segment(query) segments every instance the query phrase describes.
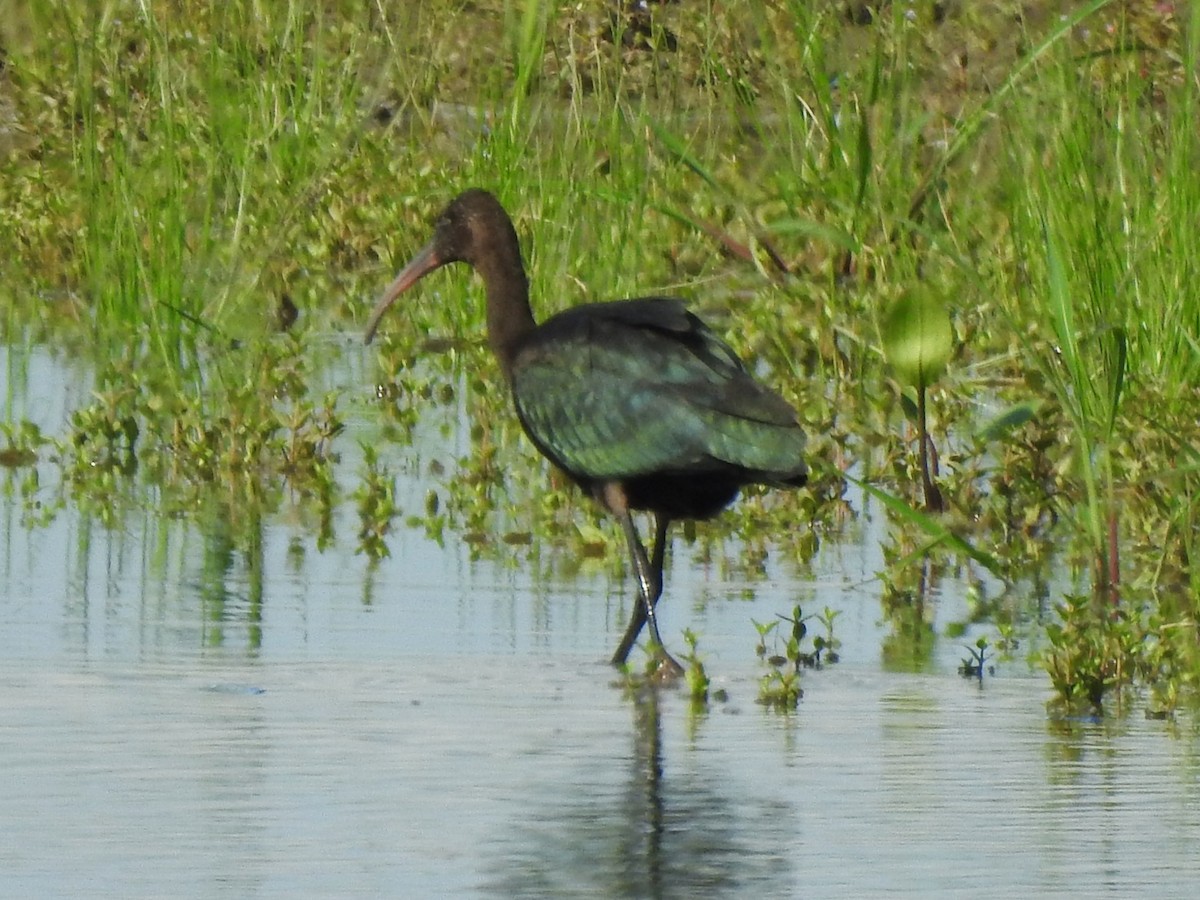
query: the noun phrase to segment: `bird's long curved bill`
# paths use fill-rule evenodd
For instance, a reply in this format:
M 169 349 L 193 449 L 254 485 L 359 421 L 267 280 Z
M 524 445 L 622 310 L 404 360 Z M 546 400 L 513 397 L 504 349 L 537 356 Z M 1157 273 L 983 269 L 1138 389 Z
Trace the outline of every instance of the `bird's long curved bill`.
M 445 262 L 439 255 L 435 244 L 431 242 L 422 249 L 400 272 L 380 297 L 369 319 L 365 334 L 365 342 L 370 343 L 383 316 L 398 297 L 426 274 L 440 266 Z

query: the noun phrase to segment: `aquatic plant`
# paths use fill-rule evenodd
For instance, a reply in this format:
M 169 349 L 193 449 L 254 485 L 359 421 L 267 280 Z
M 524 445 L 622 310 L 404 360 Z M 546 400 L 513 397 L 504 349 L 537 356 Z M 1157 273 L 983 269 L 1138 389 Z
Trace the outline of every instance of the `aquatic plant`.
M 986 665 L 990 659 L 988 655 L 989 643 L 985 637 L 981 636 L 974 644 L 966 646 L 969 656 L 961 661 L 959 668 L 959 672 L 963 677 L 976 678 L 982 683 L 985 672 L 994 675 L 994 667 Z
M 689 698 L 694 706 L 704 706 L 708 703 L 711 681 L 698 652 L 698 639 L 695 633 L 689 629 L 685 629 L 683 634 L 686 650 L 681 656 L 681 660 L 684 667 L 684 677 Z
M 951 324 L 944 304 L 927 288 L 914 288 L 905 292 L 892 303 L 880 325 L 881 336 L 885 354 L 891 366 L 903 383 L 915 390 L 916 400 L 911 413 L 916 422 L 919 459 L 926 510 L 937 512 L 944 508 L 944 502 L 934 480 L 937 467 L 936 449 L 928 430 L 927 401 L 928 390 L 944 369 L 951 355 L 952 345 Z
M 376 449 L 364 443 L 362 449 L 365 473 L 361 484 L 354 494 L 360 520 L 358 552 L 365 554 L 373 561 L 388 557 L 390 553 L 385 538 L 398 511 L 395 499 L 395 480 L 379 461 Z
M 825 663 L 837 663 L 838 657 L 835 648 L 839 643 L 833 636 L 833 622 L 837 615 L 827 608 L 821 619 L 827 634 L 813 638 L 811 651 L 802 650 L 802 643 L 808 631 L 801 609 L 797 604 L 792 610 L 790 616 L 779 615 L 777 619 L 766 623 L 753 622 L 759 635 L 755 653 L 768 669 L 759 679 L 758 703 L 780 711 L 794 710 L 803 694 L 800 676 L 801 668 L 816 668 L 822 665 L 822 652 L 826 655 Z M 790 625 L 786 633 L 780 628 L 781 624 Z M 782 638 L 783 643 L 782 654 L 777 646 Z M 767 639 L 772 639 L 772 646 L 768 648 Z
M 4 127 L 0 129 L 0 324 L 9 347 L 49 342 L 91 363 L 93 392 L 58 433 L 36 433 L 7 405 L 4 483 L 32 525 L 72 502 L 112 527 L 133 507 L 220 520 L 212 504 L 269 516 L 285 495 L 304 507 L 320 544 L 335 540 L 336 478 L 347 386 L 314 387 L 332 332 L 355 329 L 386 271 L 415 247 L 435 211 L 458 189 L 480 183 L 512 199 L 540 313 L 633 291 L 682 295 L 800 411 L 817 465 L 807 490 L 783 499 L 753 491 L 728 519 L 686 530 L 688 553 L 759 579 L 769 553 L 805 572 L 822 545 L 838 541 L 866 508 L 890 519 L 880 604 L 895 633 L 884 653 L 896 664 L 921 664 L 931 642 L 929 585 L 946 566 L 980 564 L 1009 582 L 1010 620 L 1035 621 L 1048 572 L 1068 572 L 1043 660 L 1058 695 L 1109 700 L 1137 684 L 1170 711 L 1200 674 L 1196 597 L 1200 595 L 1198 363 L 1195 135 L 1200 5 L 1087 2 L 1058 19 L 1036 5 L 962 4 L 939 16 L 899 4 L 861 24 L 830 4 L 653 4 L 640 12 L 607 2 L 433 4 L 278 6 L 186 0 L 171 6 L 51 3 L 16 6 L 4 28 Z M 598 556 L 614 541 L 586 502 L 539 489 L 552 474 L 517 438 L 481 348 L 481 308 L 465 283 L 407 309 L 407 324 L 366 360 L 379 387 L 366 440 L 389 465 L 356 472 L 361 496 L 379 499 L 390 468 L 421 480 L 406 521 L 467 539 L 475 552 L 548 568 Z M 938 298 L 937 345 L 953 347 L 953 366 L 902 376 L 889 368 L 888 314 L 895 300 L 925 290 Z M 938 448 L 938 475 L 898 440 L 914 380 L 926 384 L 923 449 Z M 460 451 L 435 460 L 413 458 L 413 434 L 470 423 Z M 934 485 L 948 510 L 934 517 L 914 499 Z M 363 519 L 386 549 L 382 504 Z M 730 534 L 748 551 L 723 557 Z

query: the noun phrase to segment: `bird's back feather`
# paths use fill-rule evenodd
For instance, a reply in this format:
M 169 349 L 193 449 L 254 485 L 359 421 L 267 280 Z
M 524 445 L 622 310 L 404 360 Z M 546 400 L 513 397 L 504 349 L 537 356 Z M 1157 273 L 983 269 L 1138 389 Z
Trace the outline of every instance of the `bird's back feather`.
M 803 460 L 804 437 L 791 407 L 779 396 L 753 379 L 735 353 L 675 298 L 648 298 L 574 307 L 547 320 L 527 337 L 513 358 L 512 387 L 517 412 L 530 438 L 559 466 L 580 480 L 621 480 L 657 474 L 715 474 L 738 483 L 760 482 L 801 483 L 806 471 Z

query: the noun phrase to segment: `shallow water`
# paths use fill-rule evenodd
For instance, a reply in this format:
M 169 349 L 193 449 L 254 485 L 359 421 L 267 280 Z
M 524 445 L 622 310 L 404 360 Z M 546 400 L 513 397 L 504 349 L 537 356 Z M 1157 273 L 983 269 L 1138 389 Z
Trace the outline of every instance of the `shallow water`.
M 541 897 L 1098 895 L 1193 896 L 1200 879 L 1200 747 L 1190 723 L 1056 721 L 1047 715 L 1048 681 L 1021 661 L 1004 662 L 981 686 L 954 671 L 983 624 L 950 639 L 946 627 L 973 618 L 966 582 L 944 579 L 927 601 L 935 648 L 919 672 L 897 671 L 884 648 L 891 630 L 879 606 L 880 522 L 866 521 L 853 540 L 825 544 L 809 574 L 772 561 L 762 582 L 696 562 L 677 540 L 662 612 L 664 635 L 678 649 L 685 626 L 697 631 L 706 667 L 730 698 L 697 715 L 679 691 L 637 701 L 625 695 L 604 660 L 622 631 L 631 587 L 600 564 L 538 580 L 521 560 L 474 560 L 453 534 L 442 548 L 419 532 L 399 528 L 389 541 L 393 556 L 373 569 L 346 538 L 324 551 L 286 509 L 263 525 L 260 557 L 231 550 L 226 537 L 146 510 L 110 532 L 68 508 L 42 529 L 21 528 L 18 500 L 3 499 L 0 572 L 0 888 L 4 896 L 524 896 Z M 842 663 L 805 676 L 805 696 L 795 715 L 776 715 L 756 705 L 758 666 L 752 620 L 767 621 L 798 602 L 807 610 L 838 608 Z M 56 360 L 34 355 L 25 391 L 9 391 L 12 417 L 37 415 L 52 434 L 86 383 Z M 341 504 L 337 535 L 354 535 L 354 511 Z M 349 391 L 367 391 L 352 363 L 341 375 Z

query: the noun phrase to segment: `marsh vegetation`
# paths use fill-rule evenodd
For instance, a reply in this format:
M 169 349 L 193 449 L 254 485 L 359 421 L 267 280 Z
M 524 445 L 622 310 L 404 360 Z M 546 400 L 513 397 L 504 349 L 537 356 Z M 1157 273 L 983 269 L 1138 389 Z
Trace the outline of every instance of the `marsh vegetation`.
M 38 528 L 70 503 L 110 528 L 132 507 L 229 522 L 234 545 L 253 545 L 262 521 L 285 507 L 319 542 L 358 541 L 363 553 L 382 559 L 397 520 L 518 563 L 535 553 L 620 559 L 618 537 L 583 500 L 562 489 L 521 436 L 483 342 L 483 306 L 469 278 L 445 279 L 429 297 L 411 299 L 375 345 L 358 395 L 332 389 L 320 376 L 330 357 L 358 338 L 373 297 L 428 232 L 429 218 L 465 186 L 487 186 L 513 214 L 528 256 L 533 302 L 541 315 L 586 301 L 642 294 L 681 294 L 798 409 L 810 435 L 811 488 L 792 494 L 753 495 L 721 519 L 688 529 L 689 553 L 703 559 L 737 537 L 736 564 L 754 578 L 769 550 L 803 568 L 821 542 L 837 542 L 863 511 L 846 500 L 849 483 L 892 520 L 879 583 L 882 614 L 895 624 L 895 653 L 918 660 L 929 635 L 925 603 L 942 574 L 965 569 L 1005 588 L 980 588 L 976 616 L 994 631 L 989 662 L 1035 658 L 1064 704 L 1172 713 L 1200 676 L 1196 606 L 1200 595 L 1200 271 L 1194 240 L 1200 226 L 1200 6 L 1132 0 L 1087 3 L 615 2 L 254 3 L 5 3 L 0 30 L 0 314 L 9 363 L 0 452 L 4 489 L 26 528 Z M 62 433 L 44 434 L 18 403 L 23 353 L 45 344 L 85 367 L 91 388 Z M 422 429 L 453 429 L 468 422 L 470 440 L 455 458 L 416 459 L 409 450 Z M 765 679 L 792 703 L 801 652 L 791 645 Z M 393 472 L 416 467 L 426 479 L 421 501 L 406 506 L 393 492 Z M 338 484 L 343 446 L 369 444 L 354 490 Z M 348 503 L 359 512 L 358 535 L 333 533 L 334 509 Z M 1066 570 L 1069 593 L 1046 587 Z

